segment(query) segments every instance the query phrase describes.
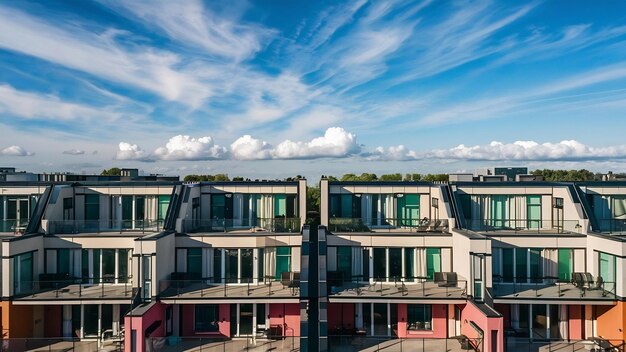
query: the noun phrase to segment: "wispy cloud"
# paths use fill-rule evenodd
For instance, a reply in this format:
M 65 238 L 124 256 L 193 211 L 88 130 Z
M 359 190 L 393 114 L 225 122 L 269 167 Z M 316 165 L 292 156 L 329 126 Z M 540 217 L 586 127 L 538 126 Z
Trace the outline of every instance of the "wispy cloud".
M 71 149 L 63 151 L 63 154 L 70 155 L 84 155 L 85 153 L 85 151 L 80 149 Z
M 205 6 L 202 1 L 194 0 L 179 2 L 174 2 L 165 0 L 153 1 L 131 1 L 101 0 L 101 2 L 125 15 L 138 19 L 148 26 L 162 30 L 171 38 L 185 45 L 192 45 L 203 49 L 207 55 L 215 56 L 236 61 L 241 61 L 257 53 L 268 40 L 274 35 L 275 31 L 259 25 L 242 23 L 239 19 L 229 19 Z
M 184 69 L 180 57 L 174 53 L 137 44 L 129 45 L 120 45 L 121 37 L 127 37 L 128 33 L 115 29 L 110 29 L 96 34 L 79 26 L 59 23 L 50 23 L 20 11 L 0 6 L 0 47 L 9 50 L 32 56 L 115 82 L 136 87 L 155 93 L 168 100 L 180 101 L 191 106 L 198 106 L 211 94 L 211 90 L 197 78 L 199 73 L 188 67 Z

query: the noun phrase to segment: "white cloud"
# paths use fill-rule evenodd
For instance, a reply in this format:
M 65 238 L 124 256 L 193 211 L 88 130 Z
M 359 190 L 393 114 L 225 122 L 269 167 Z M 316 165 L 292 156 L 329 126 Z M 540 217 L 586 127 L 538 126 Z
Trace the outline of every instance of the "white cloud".
M 63 154 L 72 155 L 81 155 L 85 154 L 85 152 L 84 150 L 76 149 L 69 149 L 71 150 L 67 150 L 63 151 Z
M 31 156 L 35 154 L 33 153 L 28 151 L 22 147 L 21 146 L 13 145 L 0 150 L 0 155 L 7 156 Z
M 438 149 L 420 153 L 401 146 L 387 148 L 379 147 L 372 153 L 364 156 L 369 160 L 423 160 L 428 159 L 451 160 L 480 161 L 581 161 L 614 160 L 626 159 L 626 145 L 622 145 L 603 147 L 594 147 L 586 145 L 575 140 L 566 140 L 555 143 L 540 143 L 533 141 L 516 141 L 512 143 L 506 143 L 494 141 L 486 145 L 480 145 L 468 146 L 463 144 L 447 149 Z
M 24 118 L 31 119 L 73 120 L 78 119 L 100 119 L 109 120 L 117 118 L 118 113 L 108 112 L 88 106 L 65 102 L 53 95 L 45 95 L 17 90 L 11 86 L 4 84 L 0 84 L 0 112 L 6 113 Z
M 227 153 L 227 149 L 215 144 L 212 138 L 207 136 L 199 138 L 193 138 L 187 135 L 178 135 L 171 138 L 168 142 L 165 147 L 160 147 L 155 150 L 153 154 L 155 158 L 163 160 L 202 160 L 221 159 L 225 157 Z
M 264 141 L 256 139 L 249 135 L 245 135 L 235 140 L 231 145 L 231 154 L 234 159 L 243 160 L 252 160 L 267 159 L 271 158 L 271 145 Z
M 286 140 L 279 144 L 272 152 L 273 159 L 303 159 L 327 157 L 344 157 L 356 154 L 360 152 L 361 148 L 356 141 L 356 135 L 350 133 L 339 127 L 331 127 L 326 130 L 324 136 L 315 138 L 308 142 L 297 142 Z
M 120 160 L 129 160 L 148 161 L 150 160 L 147 152 L 140 148 L 137 144 L 133 144 L 125 142 L 121 142 L 118 144 L 118 148 L 115 159 Z
M 155 1 L 117 1 L 101 0 L 104 4 L 118 10 L 123 14 L 131 14 L 150 26 L 158 27 L 172 38 L 186 45 L 193 45 L 206 50 L 208 54 L 239 61 L 248 58 L 260 50 L 262 46 L 261 42 L 265 41 L 275 32 L 257 25 L 242 24 L 226 18 L 221 14 L 216 13 L 205 7 L 201 1 L 195 0 L 180 2 L 174 2 L 165 0 Z
M 199 73 L 195 70 L 182 68 L 181 58 L 177 54 L 140 45 L 124 46 L 119 41 L 119 37 L 128 37 L 128 33 L 115 29 L 109 29 L 97 35 L 79 26 L 65 23 L 48 23 L 23 12 L 0 6 L 0 47 L 42 59 L 76 70 L 84 72 L 113 81 L 141 88 L 159 95 L 168 100 L 179 101 L 193 107 L 199 106 L 204 99 L 211 95 L 211 89 L 198 79 Z

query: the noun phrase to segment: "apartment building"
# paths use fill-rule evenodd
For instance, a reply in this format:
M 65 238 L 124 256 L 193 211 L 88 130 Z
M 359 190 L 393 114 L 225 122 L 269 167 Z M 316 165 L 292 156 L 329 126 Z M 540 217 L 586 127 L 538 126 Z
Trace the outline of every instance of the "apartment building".
M 38 344 L 86 343 L 87 349 L 123 347 L 127 352 L 183 348 L 186 341 L 245 341 L 292 338 L 286 351 L 297 346 L 303 351 L 366 347 L 369 341 L 399 340 L 410 350 L 412 341 L 429 341 L 431 349 L 438 349 L 437 340 L 481 351 L 510 351 L 532 342 L 557 343 L 602 338 L 617 347 L 625 338 L 624 235 L 626 227 L 626 183 L 618 181 L 581 183 L 478 181 L 443 183 L 409 182 L 356 182 L 320 181 L 320 226 L 306 226 L 306 181 L 244 181 L 187 183 L 163 181 L 35 182 L 1 182 L 0 207 L 3 343 L 11 350 L 28 350 L 24 338 L 46 338 Z

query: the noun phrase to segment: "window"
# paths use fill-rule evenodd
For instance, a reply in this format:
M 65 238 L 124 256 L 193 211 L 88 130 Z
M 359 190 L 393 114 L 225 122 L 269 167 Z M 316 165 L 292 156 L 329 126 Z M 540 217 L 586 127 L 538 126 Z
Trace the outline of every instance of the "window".
M 118 281 L 119 283 L 123 283 L 128 282 L 128 278 L 129 272 L 128 268 L 129 260 L 129 250 L 127 249 L 119 249 L 118 252 L 119 252 L 118 257 Z
M 243 283 L 252 282 L 253 276 L 253 249 L 249 248 L 240 248 L 241 258 L 241 282 Z
M 401 279 L 403 275 L 402 270 L 402 248 L 389 248 L 389 280 Z
M 186 252 L 187 252 L 187 273 L 195 273 L 201 276 L 202 272 L 202 248 L 188 248 Z
M 510 283 L 514 281 L 514 256 L 512 248 L 502 248 L 502 281 L 505 282 Z
M 64 274 L 69 275 L 71 274 L 70 259 L 70 250 L 68 249 L 58 249 L 57 252 L 56 262 L 57 268 L 57 273 L 60 274 Z
M 415 250 L 412 248 L 404 248 L 405 256 L 404 255 L 405 267 L 405 280 L 408 281 L 414 281 L 415 274 L 414 270 L 415 260 Z
M 85 194 L 84 212 L 86 221 L 95 221 L 97 224 L 97 220 L 99 220 L 100 216 L 99 198 L 100 198 L 98 194 Z
M 219 332 L 219 305 L 209 304 L 200 304 L 195 306 L 195 322 L 194 326 L 195 332 Z
M 602 278 L 605 283 L 603 288 L 608 291 L 613 291 L 616 286 L 616 277 L 617 279 L 616 270 L 616 256 L 605 253 L 599 252 L 599 274 Z
M 491 198 L 491 212 L 490 216 L 491 220 L 491 226 L 498 227 L 504 227 L 507 219 L 507 206 L 508 196 L 492 195 Z
M 352 269 L 352 247 L 343 246 L 341 247 L 337 247 L 337 270 L 342 273 L 344 281 L 351 281 Z
M 356 196 L 352 194 L 330 194 L 330 213 L 331 217 L 336 218 L 361 218 L 361 198 Z
M 291 247 L 276 247 L 276 279 L 280 281 L 281 273 L 284 272 L 289 272 L 291 269 Z
M 220 249 L 214 249 L 213 252 L 213 282 L 220 283 L 222 282 L 222 250 Z
M 63 199 L 63 220 L 69 220 L 73 219 L 73 198 L 69 197 Z
M 427 304 L 407 304 L 407 330 L 432 330 L 432 306 Z
M 426 248 L 426 253 L 427 277 L 432 280 L 434 276 L 434 272 L 441 272 L 441 248 Z
M 386 277 L 387 258 L 386 255 L 386 248 L 373 248 L 373 277 L 376 281 L 381 279 L 384 280 Z
M 526 283 L 527 281 L 528 271 L 527 266 L 528 268 L 528 249 L 524 248 L 515 248 L 516 271 L 515 280 L 517 282 Z
M 483 257 L 475 255 L 473 257 L 473 266 L 474 288 L 474 298 L 479 301 L 482 300 L 483 282 L 483 270 L 482 263 Z
M 398 198 L 398 216 L 401 226 L 416 226 L 420 219 L 420 196 L 417 194 L 406 194 Z
M 157 219 L 160 220 L 164 220 L 168 209 L 170 200 L 170 196 L 164 195 L 159 195 L 158 198 L 158 206 Z
M 562 282 L 567 282 L 571 281 L 571 274 L 573 270 L 573 255 L 571 249 L 558 249 L 558 280 Z
M 527 214 L 528 220 L 527 227 L 530 229 L 537 229 L 541 228 L 541 196 L 527 196 Z
M 238 283 L 238 249 L 225 249 L 224 251 L 226 260 L 225 261 L 225 277 L 228 283 Z
M 133 198 L 132 194 L 127 196 L 122 196 L 122 225 L 124 229 L 128 229 L 132 228 L 133 222 Z
M 14 270 L 14 293 L 17 294 L 21 293 L 28 292 L 33 288 L 33 278 L 34 274 L 33 269 L 33 252 L 29 252 L 18 255 L 14 257 L 14 262 L 13 266 Z

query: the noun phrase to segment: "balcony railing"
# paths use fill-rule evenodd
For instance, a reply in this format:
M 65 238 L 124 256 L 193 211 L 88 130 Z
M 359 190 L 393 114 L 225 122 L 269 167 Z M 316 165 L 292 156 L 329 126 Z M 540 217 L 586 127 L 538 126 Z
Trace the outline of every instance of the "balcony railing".
M 147 350 L 158 352 L 191 351 L 219 352 L 226 351 L 301 351 L 301 338 L 292 334 L 293 327 L 286 324 L 277 324 L 263 330 L 257 330 L 256 336 L 252 338 L 252 328 L 249 334 L 239 334 L 248 338 L 234 339 L 226 337 L 151 337 L 146 340 Z M 350 352 L 367 351 L 395 352 L 406 351 L 422 352 L 437 351 L 483 351 L 483 341 L 479 338 L 469 338 L 465 336 L 459 336 L 451 338 L 403 338 L 380 336 L 372 336 L 362 335 L 361 331 L 367 333 L 366 329 L 361 330 L 353 329 L 356 333 L 348 335 L 335 335 L 327 337 L 329 350 Z M 392 324 L 391 329 L 393 333 L 397 333 L 398 328 L 397 324 Z M 387 327 L 386 322 L 380 329 L 387 333 Z M 223 323 L 220 321 L 215 321 L 216 326 Z
M 36 299 L 41 298 L 52 299 L 94 298 L 112 298 L 127 297 L 130 299 L 133 291 L 132 276 L 125 276 L 103 275 L 103 277 L 65 277 L 58 275 L 58 277 L 34 281 L 18 281 L 14 283 L 14 295 L 26 299 Z
M 200 298 L 210 298 L 231 297 L 236 298 L 249 297 L 253 298 L 274 297 L 278 296 L 283 297 L 298 296 L 300 283 L 299 272 L 286 272 L 281 274 L 281 276 L 278 280 L 274 275 L 270 275 L 262 277 L 236 277 L 238 276 L 193 278 L 174 280 L 160 280 L 159 287 L 159 294 L 162 299 L 175 297 Z
M 440 233 L 448 231 L 448 219 L 435 220 L 423 219 L 412 219 L 390 218 L 380 219 L 380 221 L 376 219 L 348 218 L 343 218 L 333 217 L 329 219 L 329 230 L 332 232 L 435 232 Z
M 22 233 L 25 231 L 29 221 L 26 219 L 7 219 L 3 220 L 0 220 L 0 232 L 7 233 Z
M 598 219 L 598 225 L 601 232 L 621 235 L 626 234 L 626 219 Z
M 353 275 L 346 279 L 338 272 L 329 272 L 327 279 L 329 293 L 331 296 L 352 297 L 370 297 L 374 296 L 391 298 L 396 297 L 447 298 L 463 298 L 467 297 L 467 280 L 457 278 L 456 275 L 452 275 L 447 279 L 437 277 L 435 278 L 430 278 L 426 276 L 416 276 L 404 277 L 400 276 L 378 277 L 374 279 L 370 279 L 359 275 Z
M 164 220 L 147 219 L 142 220 L 65 220 L 47 221 L 47 225 L 44 225 L 44 231 L 50 234 L 67 234 L 117 232 L 117 233 L 132 232 L 157 232 L 163 230 Z
M 573 278 L 569 281 L 565 281 L 561 280 L 557 277 L 548 276 L 536 277 L 509 277 L 505 278 L 499 275 L 494 275 L 493 286 L 494 298 L 503 298 L 532 299 L 543 298 L 548 299 L 552 298 L 575 299 L 614 300 L 616 296 L 616 283 L 599 279 L 593 280 Z
M 249 219 L 185 219 L 182 223 L 182 233 L 189 233 L 212 232 L 226 232 L 247 230 L 250 231 L 266 231 L 280 233 L 296 233 L 301 231 L 301 224 L 299 218 L 256 218 L 251 220 Z
M 467 226 L 470 230 L 483 232 L 504 231 L 518 233 L 583 233 L 583 228 L 578 220 L 543 220 L 521 219 L 466 219 Z

